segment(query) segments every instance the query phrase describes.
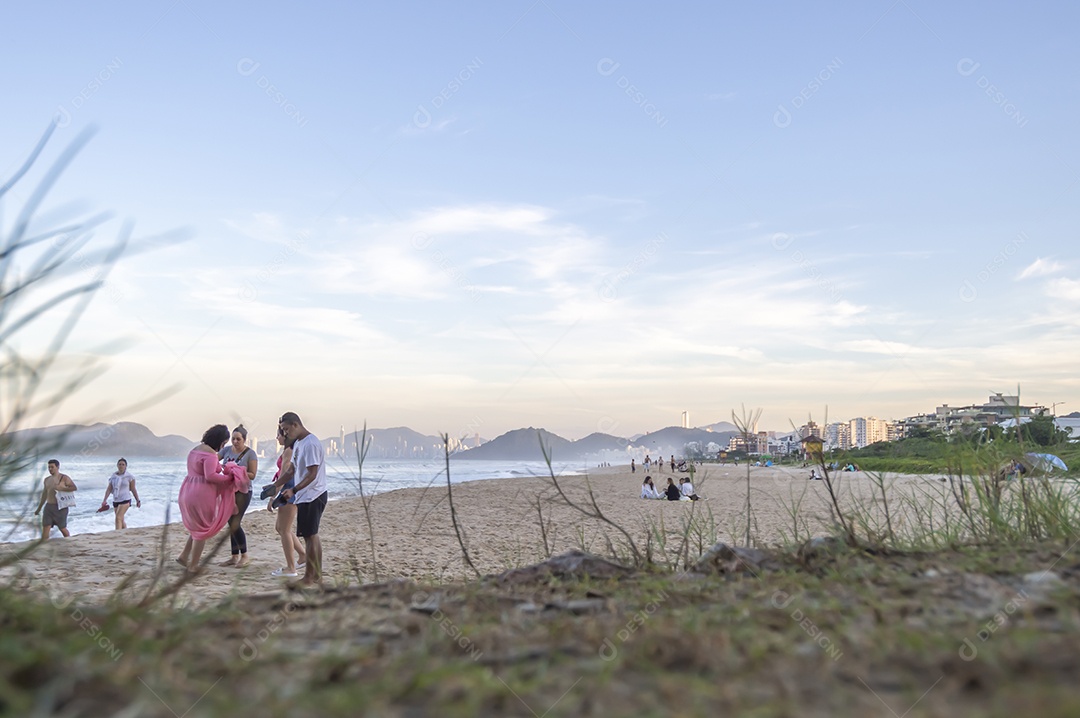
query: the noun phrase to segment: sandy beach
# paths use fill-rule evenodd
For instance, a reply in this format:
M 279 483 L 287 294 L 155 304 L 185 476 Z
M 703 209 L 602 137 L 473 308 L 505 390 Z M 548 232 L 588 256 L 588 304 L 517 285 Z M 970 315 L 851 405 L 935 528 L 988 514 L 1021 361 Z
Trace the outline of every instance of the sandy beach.
M 374 554 L 362 499 L 349 498 L 329 503 L 320 529 L 324 550 L 324 585 L 366 583 L 397 578 L 443 581 L 466 579 L 474 575 L 462 560 L 444 485 L 387 492 L 369 498 Z M 484 575 L 541 561 L 549 554 L 580 548 L 608 555 L 608 539 L 622 547 L 626 541 L 616 528 L 582 514 L 559 498 L 549 477 L 523 477 L 462 483 L 453 487 L 454 507 L 474 565 Z M 182 577 L 182 568 L 174 561 L 187 537 L 181 523 L 164 527 L 147 527 L 53 539 L 2 572 L 4 578 L 46 593 L 56 601 L 72 598 L 85 603 L 103 603 L 116 594 L 127 600 L 142 598 L 164 548 L 164 585 Z M 632 474 L 627 467 L 597 468 L 588 475 L 559 479 L 569 499 L 587 506 L 587 484 L 605 516 L 625 529 L 644 552 L 646 545 L 660 555 L 660 536 L 666 536 L 668 555 L 676 552 L 689 519 L 696 522 L 691 538 L 691 554 L 717 540 L 744 545 L 746 530 L 746 467 L 707 465 L 696 475 L 696 490 L 706 501 L 682 502 L 639 499 L 642 469 Z M 775 544 L 791 540 L 796 527 L 800 538 L 831 533 L 828 497 L 823 481 L 808 481 L 809 469 L 752 467 L 751 478 L 753 544 Z M 269 575 L 284 562 L 272 515 L 255 501 L 244 520 L 251 561 L 245 568 L 219 567 L 228 552 L 227 540 L 204 574 L 178 592 L 179 602 L 202 605 L 230 595 L 283 591 L 288 580 Z M 838 474 L 845 502 L 873 507 L 880 503 L 864 473 Z M 934 478 L 888 474 L 889 495 L 940 494 L 945 488 Z M 668 476 L 686 476 L 652 472 L 655 484 L 662 490 Z M 19 551 L 25 544 L 2 544 L 5 551 Z

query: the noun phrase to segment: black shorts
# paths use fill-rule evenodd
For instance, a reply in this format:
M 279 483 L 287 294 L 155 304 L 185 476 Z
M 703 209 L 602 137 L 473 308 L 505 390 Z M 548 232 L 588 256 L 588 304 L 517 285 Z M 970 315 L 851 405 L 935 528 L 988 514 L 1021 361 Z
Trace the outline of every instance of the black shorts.
M 114 501 L 113 504 L 114 509 L 117 508 L 122 505 L 128 505 L 132 504 L 130 499 L 127 500 L 121 501 Z
M 309 502 L 295 504 L 297 509 L 296 530 L 296 536 L 303 538 L 308 538 L 318 534 L 322 514 L 328 499 L 328 492 L 324 491 L 320 496 Z

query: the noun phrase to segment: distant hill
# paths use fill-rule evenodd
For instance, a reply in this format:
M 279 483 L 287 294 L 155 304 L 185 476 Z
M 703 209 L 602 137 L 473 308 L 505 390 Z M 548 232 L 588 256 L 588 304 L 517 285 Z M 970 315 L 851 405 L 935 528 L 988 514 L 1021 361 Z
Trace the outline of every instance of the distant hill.
M 10 433 L 10 438 L 15 445 L 34 442 L 62 461 L 75 456 L 115 457 L 174 458 L 183 459 L 198 442 L 178 435 L 157 436 L 143 425 L 132 422 L 120 422 L 115 424 L 96 423 L 91 425 L 62 425 L 22 430 Z
M 628 449 L 651 454 L 653 458 L 674 456 L 682 458 L 686 453 L 686 445 L 697 441 L 703 453 L 711 442 L 726 450 L 729 439 L 739 433 L 735 431 L 718 432 L 701 429 L 684 429 L 680 427 L 670 427 L 638 437 L 634 440 L 595 433 L 576 441 L 570 441 L 543 429 L 527 428 L 508 432 L 476 448 L 456 454 L 458 458 L 524 461 L 538 461 L 543 459 L 538 438 L 538 431 L 546 445 L 551 447 L 554 458 L 559 461 L 598 460 L 629 463 Z
M 696 428 L 719 433 L 726 433 L 724 432 L 738 433 L 738 428 L 730 422 L 725 421 L 721 421 L 716 423 Z
M 550 448 L 552 456 L 560 461 L 576 458 L 569 449 L 573 442 L 545 430 L 529 427 L 508 432 L 478 447 L 457 453 L 455 458 L 464 459 L 528 461 L 544 461 L 541 443 Z
M 571 451 L 577 454 L 574 458 L 590 458 L 594 457 L 603 458 L 607 452 L 617 452 L 625 457 L 628 446 L 632 443 L 629 439 L 621 438 L 597 432 L 571 443 Z
M 366 433 L 368 444 L 367 459 L 390 459 L 401 458 L 430 459 L 442 457 L 444 453 L 443 441 L 440 436 L 424 435 L 405 426 L 383 429 L 368 429 Z M 321 439 L 325 449 L 330 454 L 332 442 L 338 453 L 343 453 L 347 461 L 355 461 L 357 457 L 356 447 L 361 442 L 363 431 L 346 433 L 343 447 L 337 446 L 341 437 L 328 437 Z M 462 440 L 451 437 L 451 452 L 459 452 L 477 440 L 471 436 Z
M 642 436 L 633 442 L 634 447 L 639 447 L 654 458 L 661 455 L 669 458 L 673 454 L 678 458 L 685 454 L 685 446 L 692 442 L 698 442 L 703 450 L 711 443 L 715 443 L 720 447 L 726 449 L 730 438 L 738 434 L 736 430 L 726 431 L 708 431 L 704 429 L 688 429 L 680 427 L 669 427 Z

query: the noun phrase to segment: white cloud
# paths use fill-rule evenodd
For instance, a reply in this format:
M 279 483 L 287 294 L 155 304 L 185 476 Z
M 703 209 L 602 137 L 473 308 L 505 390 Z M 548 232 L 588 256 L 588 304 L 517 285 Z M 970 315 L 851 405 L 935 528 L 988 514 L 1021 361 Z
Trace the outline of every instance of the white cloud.
M 1080 281 L 1067 278 L 1058 278 L 1049 281 L 1047 284 L 1046 294 L 1053 299 L 1061 299 L 1075 302 L 1080 301 Z
M 410 235 L 417 232 L 425 233 L 433 237 L 449 234 L 465 234 L 501 230 L 536 235 L 551 230 L 546 226 L 551 216 L 551 210 L 533 206 L 467 205 L 458 207 L 441 207 L 421 213 L 417 218 L 405 224 L 404 229 L 408 230 Z
M 1064 265 L 1052 259 L 1044 259 L 1040 257 L 1021 271 L 1016 278 L 1019 281 L 1035 277 L 1045 276 L 1056 273 L 1064 269 Z
M 915 354 L 925 354 L 931 351 L 925 347 L 921 347 L 901 342 L 889 341 L 879 339 L 848 340 L 840 344 L 840 349 L 853 352 L 879 354 L 895 356 L 900 358 Z
M 309 231 L 288 226 L 284 219 L 272 212 L 255 212 L 245 219 L 223 219 L 225 226 L 249 238 L 264 242 L 279 243 L 293 243 L 306 240 Z

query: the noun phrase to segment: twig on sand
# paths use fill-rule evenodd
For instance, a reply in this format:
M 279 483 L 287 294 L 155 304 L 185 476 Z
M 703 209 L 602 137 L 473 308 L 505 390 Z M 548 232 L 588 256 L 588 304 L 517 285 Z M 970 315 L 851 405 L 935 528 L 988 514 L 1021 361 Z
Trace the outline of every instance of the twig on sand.
M 447 496 L 454 530 L 465 561 L 475 574 L 477 578 L 481 578 L 481 574 L 475 566 L 466 547 L 462 531 L 457 520 L 455 509 L 452 496 L 452 486 L 450 472 L 450 461 L 449 438 L 448 434 L 444 433 L 441 437 L 444 443 L 444 452 L 446 468 Z
M 543 444 L 543 439 L 538 433 L 542 453 L 549 472 L 549 476 L 560 498 L 568 505 L 588 517 L 602 522 L 612 527 L 623 535 L 632 553 L 635 565 L 640 567 L 644 562 L 643 557 L 632 536 L 621 526 L 607 517 L 600 508 L 597 502 L 587 474 L 584 476 L 587 493 L 590 504 L 589 509 L 576 503 L 568 497 L 559 483 L 552 465 L 552 458 L 549 448 Z

